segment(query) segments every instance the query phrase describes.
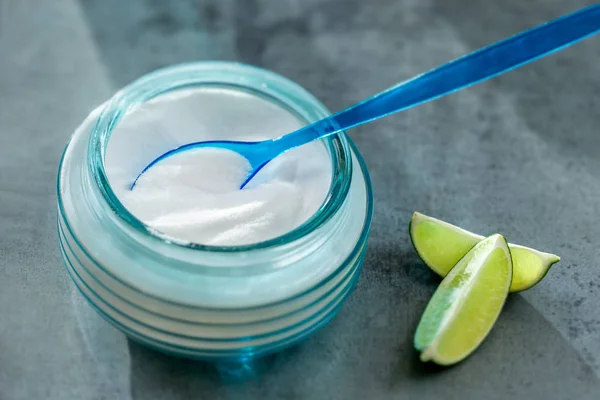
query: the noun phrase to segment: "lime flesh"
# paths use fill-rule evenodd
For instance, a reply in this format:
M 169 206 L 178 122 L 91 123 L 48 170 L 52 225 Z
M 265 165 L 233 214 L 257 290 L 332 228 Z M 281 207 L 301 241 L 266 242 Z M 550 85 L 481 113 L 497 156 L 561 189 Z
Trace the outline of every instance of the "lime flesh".
M 481 241 L 484 237 L 437 219 L 418 213 L 414 213 L 410 225 L 410 237 L 417 252 L 426 265 L 440 276 L 445 277 L 456 263 L 472 248 Z M 509 244 L 513 265 L 513 280 L 509 292 L 519 292 L 530 288 L 537 284 L 546 274 L 551 266 L 561 259 L 556 255 L 539 251 L 519 245 Z
M 441 365 L 452 365 L 464 359 L 475 350 L 489 333 L 501 311 L 509 292 L 513 269 L 511 257 L 507 242 L 501 235 L 495 234 L 481 241 L 465 255 L 443 280 L 430 301 L 422 317 L 417 329 L 414 342 L 416 349 L 421 351 L 421 361 L 432 361 Z

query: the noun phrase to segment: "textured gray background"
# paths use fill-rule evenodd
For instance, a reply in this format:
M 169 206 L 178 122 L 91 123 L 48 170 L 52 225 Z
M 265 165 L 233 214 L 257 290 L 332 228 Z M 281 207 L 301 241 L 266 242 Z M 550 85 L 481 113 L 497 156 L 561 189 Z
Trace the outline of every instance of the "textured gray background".
M 600 136 L 598 132 L 600 98 L 600 38 L 595 38 L 501 78 L 351 132 L 371 170 L 377 207 L 362 281 L 337 319 L 306 343 L 267 360 L 260 376 L 245 383 L 222 384 L 213 370 L 205 364 L 167 357 L 140 347 L 103 322 L 80 300 L 61 265 L 55 231 L 55 175 L 60 154 L 73 129 L 93 107 L 131 80 L 160 66 L 183 61 L 210 59 L 240 60 L 278 71 L 305 86 L 335 111 L 401 80 L 495 40 L 592 3 L 580 0 L 261 0 L 0 0 L 0 400 L 42 399 L 437 399 L 600 399 L 600 246 Z M 557 253 L 564 258 L 539 286 L 521 295 L 512 295 L 494 331 L 475 355 L 460 365 L 446 370 L 420 365 L 410 343 L 419 317 L 438 280 L 418 260 L 407 236 L 408 220 L 415 209 L 482 233 L 502 232 L 512 241 Z

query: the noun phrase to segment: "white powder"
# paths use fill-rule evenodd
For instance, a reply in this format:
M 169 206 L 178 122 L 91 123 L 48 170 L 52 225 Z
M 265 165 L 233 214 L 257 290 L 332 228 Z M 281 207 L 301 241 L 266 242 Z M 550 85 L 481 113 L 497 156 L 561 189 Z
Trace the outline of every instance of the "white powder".
M 125 116 L 114 129 L 106 153 L 105 165 L 111 186 L 123 204 L 140 220 L 157 230 L 179 240 L 211 245 L 239 245 L 255 243 L 277 237 L 299 226 L 314 214 L 326 198 L 332 178 L 331 158 L 322 141 L 314 142 L 291 151 L 275 159 L 256 175 L 242 191 L 238 189 L 250 170 L 248 162 L 238 154 L 226 150 L 212 149 L 197 149 L 185 151 L 160 161 L 141 176 L 134 189 L 130 191 L 130 185 L 142 169 L 154 159 L 169 150 L 188 143 L 216 139 L 254 141 L 277 137 L 295 130 L 303 125 L 294 115 L 273 103 L 248 93 L 224 88 L 201 88 L 169 93 L 143 105 Z

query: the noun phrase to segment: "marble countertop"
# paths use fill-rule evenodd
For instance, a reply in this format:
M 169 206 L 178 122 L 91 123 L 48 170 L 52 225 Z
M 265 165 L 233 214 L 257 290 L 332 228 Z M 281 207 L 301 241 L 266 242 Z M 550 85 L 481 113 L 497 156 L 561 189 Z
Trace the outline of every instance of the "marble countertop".
M 131 342 L 97 316 L 80 298 L 61 264 L 56 235 L 55 180 L 58 160 L 71 132 L 90 110 L 131 80 L 158 67 L 183 61 L 217 59 L 244 61 L 282 73 L 308 89 L 335 111 L 411 76 L 501 38 L 592 3 L 588 1 L 493 0 L 207 0 L 203 1 L 115 0 L 0 0 L 0 400 L 171 399 L 506 399 L 598 399 L 600 391 L 600 151 L 600 36 L 495 80 L 349 132 L 367 161 L 372 176 L 376 203 L 372 232 L 364 270 L 358 287 L 336 319 L 306 343 L 267 359 L 260 375 L 246 382 L 224 383 L 208 364 L 163 356 Z M 511 296 L 495 329 L 477 353 L 460 365 L 445 370 L 420 364 L 411 341 L 418 320 L 438 281 L 415 255 L 406 231 L 412 211 L 420 211 L 480 233 L 502 232 L 510 241 L 559 254 L 562 258 L 542 283 L 528 292 Z

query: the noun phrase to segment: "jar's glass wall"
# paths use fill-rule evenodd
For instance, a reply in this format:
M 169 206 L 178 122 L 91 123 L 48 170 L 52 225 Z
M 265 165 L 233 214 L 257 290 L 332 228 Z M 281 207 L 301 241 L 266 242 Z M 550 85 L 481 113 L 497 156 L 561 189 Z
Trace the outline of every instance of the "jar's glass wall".
M 339 166 L 340 170 L 352 170 L 351 174 L 341 175 L 342 198 L 326 218 L 285 242 L 262 247 L 224 251 L 181 246 L 157 239 L 145 230 L 134 227 L 108 203 L 93 173 L 97 165 L 89 162 L 90 140 L 102 108 L 88 118 L 72 138 L 61 163 L 58 186 L 60 244 L 66 267 L 80 291 L 106 319 L 135 339 L 162 350 L 190 357 L 213 358 L 241 357 L 274 351 L 304 338 L 332 318 L 354 286 L 360 273 L 372 214 L 372 196 L 370 183 L 364 162 L 349 139 L 344 136 L 339 137 L 340 145 L 335 151 L 343 151 L 349 165 Z M 310 117 L 307 122 L 314 121 L 327 112 L 312 96 L 283 78 L 266 71 L 249 68 L 252 74 L 260 73 L 270 85 L 281 84 L 295 89 L 280 95 L 282 100 Z M 245 71 L 245 67 L 236 66 L 236 71 Z M 240 79 L 238 74 L 227 79 Z M 112 105 L 120 105 L 113 98 Z M 203 71 L 207 65 L 200 63 Z

